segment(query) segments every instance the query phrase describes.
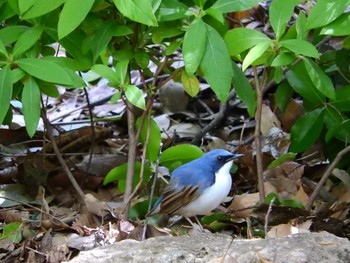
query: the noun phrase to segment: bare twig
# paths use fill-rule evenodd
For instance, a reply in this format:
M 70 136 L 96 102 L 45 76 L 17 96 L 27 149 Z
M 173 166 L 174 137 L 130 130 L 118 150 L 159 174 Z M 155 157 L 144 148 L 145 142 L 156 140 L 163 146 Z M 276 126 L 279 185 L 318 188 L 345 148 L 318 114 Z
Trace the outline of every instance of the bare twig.
M 233 98 L 236 94 L 234 90 L 231 90 L 226 103 L 221 104 L 219 111 L 215 116 L 215 118 L 207 125 L 197 134 L 196 134 L 194 138 L 192 139 L 191 144 L 198 145 L 199 145 L 200 142 L 205 135 L 205 134 L 209 132 L 219 125 L 224 118 L 226 114 L 226 112 L 228 105 L 229 100 Z
M 350 152 L 350 145 L 349 145 L 338 153 L 332 163 L 325 172 L 322 177 L 315 189 L 310 197 L 306 206 L 306 210 L 309 211 L 311 208 L 316 198 L 319 194 L 321 190 L 321 189 L 328 178 L 331 174 L 333 170 L 342 158 L 345 155 Z
M 124 200 L 123 200 L 125 208 L 123 213 L 122 216 L 123 219 L 126 220 L 128 219 L 128 213 L 130 209 L 130 205 L 128 202 L 130 195 L 131 197 L 132 191 L 132 187 L 134 176 L 134 167 L 136 159 L 136 152 L 137 142 L 135 138 L 135 117 L 133 111 L 132 112 L 133 107 L 131 103 L 127 100 L 125 100 L 125 102 L 127 106 L 127 116 L 128 130 L 129 140 L 128 159 L 126 183 L 126 187 L 124 195 Z
M 255 126 L 254 141 L 255 139 L 256 156 L 257 174 L 258 180 L 259 198 L 260 204 L 266 203 L 265 202 L 265 194 L 263 178 L 263 170 L 262 155 L 261 132 L 261 122 L 262 106 L 262 102 L 267 80 L 268 78 L 266 68 L 264 71 L 263 76 L 262 85 L 260 85 L 259 80 L 256 69 L 257 68 L 253 67 L 254 76 L 257 94 L 257 108 L 255 116 L 256 125 Z
M 84 198 L 85 196 L 83 192 L 70 170 L 63 158 L 60 152 L 52 132 L 52 128 L 44 110 L 43 110 L 41 115 L 46 129 L 53 148 L 55 154 L 57 159 L 68 177 L 74 188 L 78 194 L 82 202 L 84 202 Z

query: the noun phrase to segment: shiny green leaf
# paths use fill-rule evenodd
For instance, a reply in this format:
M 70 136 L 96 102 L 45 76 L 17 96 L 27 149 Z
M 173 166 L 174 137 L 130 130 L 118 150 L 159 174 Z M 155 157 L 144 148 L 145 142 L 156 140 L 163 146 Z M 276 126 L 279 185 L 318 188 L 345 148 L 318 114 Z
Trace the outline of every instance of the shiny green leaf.
M 267 42 L 264 42 L 257 45 L 251 49 L 243 60 L 242 69 L 244 71 L 253 63 L 263 55 L 271 45 L 271 41 Z
M 23 53 L 32 47 L 40 38 L 43 32 L 44 28 L 43 26 L 39 25 L 30 28 L 21 35 L 18 39 L 14 47 L 14 49 L 12 55 L 15 57 Z
M 345 36 L 350 35 L 350 14 L 349 12 L 342 15 L 338 18 L 329 24 L 323 27 L 320 33 L 321 34 L 335 36 Z
M 319 54 L 316 48 L 310 43 L 304 40 L 294 39 L 288 39 L 280 42 L 280 45 L 295 53 L 297 55 L 302 55 L 319 59 Z
M 65 2 L 67 0 L 36 0 L 33 6 L 23 15 L 23 19 L 29 19 L 41 16 L 48 13 L 57 8 Z
M 204 55 L 206 47 L 207 40 L 206 33 L 206 28 L 204 23 L 201 19 L 197 19 L 189 26 L 185 34 L 183 44 L 183 49 L 182 49 L 185 66 L 186 71 L 189 75 L 195 73 Z
M 292 15 L 294 11 L 294 7 L 302 1 L 300 0 L 287 0 L 289 1 L 281 0 L 274 0 L 273 2 L 272 0 L 269 10 L 269 16 L 271 25 L 273 29 L 276 34 L 276 39 L 278 40 L 285 32 L 288 21 L 290 20 Z
M 215 29 L 210 26 L 206 24 L 207 38 L 207 43 L 204 55 L 202 60 L 200 64 L 200 68 L 203 73 L 205 78 L 215 93 L 217 97 L 221 102 L 225 102 L 228 96 L 231 86 L 233 72 L 231 60 L 226 46 L 224 41 L 220 35 Z
M 39 122 L 40 114 L 40 108 L 41 110 L 40 101 L 41 97 L 40 94 L 40 90 L 34 78 L 33 77 L 29 77 L 24 84 L 22 95 L 23 113 L 26 126 L 27 133 L 31 138 L 35 133 Z
M 311 29 L 321 27 L 326 25 L 330 23 L 343 14 L 346 9 L 350 4 L 350 0 L 318 0 L 315 5 L 311 10 L 308 17 L 307 22 L 307 29 Z
M 61 39 L 70 33 L 79 26 L 84 19 L 85 19 L 95 1 L 96 0 L 66 0 L 66 1 L 60 14 L 57 27 L 59 40 L 60 39 Z
M 13 90 L 12 85 L 13 84 L 11 71 L 10 66 L 6 66 L 1 69 L 0 74 L 0 124 L 3 123 L 4 119 L 9 108 Z
M 145 110 L 145 99 L 142 92 L 137 86 L 133 85 L 128 85 L 124 87 L 126 97 L 130 103 L 139 108 Z
M 290 151 L 295 152 L 301 152 L 307 149 L 313 145 L 319 137 L 321 133 L 323 124 L 323 109 L 318 108 L 310 112 L 309 112 L 302 116 L 296 121 L 291 130 L 291 142 Z
M 210 8 L 218 10 L 224 13 L 233 12 L 237 12 L 247 10 L 255 6 L 256 5 L 260 2 L 262 1 L 258 0 L 217 0 Z

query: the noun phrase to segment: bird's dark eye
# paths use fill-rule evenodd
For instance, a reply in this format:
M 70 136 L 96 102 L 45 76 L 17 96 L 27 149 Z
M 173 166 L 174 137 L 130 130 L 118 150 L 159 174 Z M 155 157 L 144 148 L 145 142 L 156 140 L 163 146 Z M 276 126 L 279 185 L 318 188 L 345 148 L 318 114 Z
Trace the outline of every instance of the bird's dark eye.
M 219 156 L 217 157 L 218 161 L 222 161 L 223 159 L 223 157 L 221 156 Z

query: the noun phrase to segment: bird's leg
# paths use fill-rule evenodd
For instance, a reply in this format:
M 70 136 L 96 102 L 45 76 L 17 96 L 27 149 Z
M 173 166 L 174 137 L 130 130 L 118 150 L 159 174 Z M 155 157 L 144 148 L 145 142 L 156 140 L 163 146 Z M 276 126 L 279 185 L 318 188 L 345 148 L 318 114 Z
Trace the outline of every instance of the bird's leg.
M 198 228 L 199 225 L 200 230 L 203 232 L 205 232 L 204 229 L 201 224 L 198 218 L 196 217 L 198 216 L 194 216 L 195 219 L 197 223 L 197 225 L 191 221 L 192 220 L 188 217 L 185 217 L 186 220 L 190 223 L 193 228 L 194 229 Z

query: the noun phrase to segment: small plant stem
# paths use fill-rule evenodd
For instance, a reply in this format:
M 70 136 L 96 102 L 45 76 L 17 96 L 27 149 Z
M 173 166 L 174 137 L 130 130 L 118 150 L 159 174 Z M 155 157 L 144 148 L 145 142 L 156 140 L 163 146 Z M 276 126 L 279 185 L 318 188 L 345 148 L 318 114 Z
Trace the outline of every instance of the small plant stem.
M 84 202 L 85 197 L 84 193 L 75 179 L 69 168 L 63 158 L 60 152 L 52 132 L 52 128 L 48 119 L 45 112 L 43 110 L 41 115 L 50 140 L 55 154 L 57 159 L 68 177 L 74 188 L 77 191 L 78 195 L 82 202 Z
M 338 153 L 336 156 L 336 157 L 328 168 L 323 175 L 321 179 L 317 185 L 315 189 L 311 195 L 306 206 L 306 210 L 309 212 L 316 198 L 319 194 L 324 184 L 328 178 L 331 174 L 333 170 L 342 158 L 345 155 L 350 152 L 350 145 L 349 145 Z
M 130 209 L 130 204 L 128 201 L 132 193 L 132 187 L 134 176 L 134 169 L 136 158 L 136 152 L 137 142 L 135 134 L 135 118 L 134 114 L 132 110 L 133 109 L 133 105 L 127 100 L 125 100 L 126 105 L 128 130 L 129 140 L 128 159 L 126 182 L 126 187 L 123 200 L 124 204 L 124 211 L 121 216 L 125 220 L 129 219 L 128 218 L 128 214 Z
M 262 108 L 262 104 L 264 92 L 266 88 L 267 76 L 267 72 L 265 69 L 263 75 L 262 83 L 260 86 L 258 75 L 255 67 L 253 67 L 254 77 L 256 86 L 257 96 L 257 108 L 255 116 L 255 121 L 256 121 L 254 137 L 255 142 L 256 156 L 257 174 L 258 180 L 259 200 L 261 204 L 265 203 L 265 194 L 263 176 L 263 170 L 262 153 L 261 148 L 262 150 L 261 135 L 261 122 Z

